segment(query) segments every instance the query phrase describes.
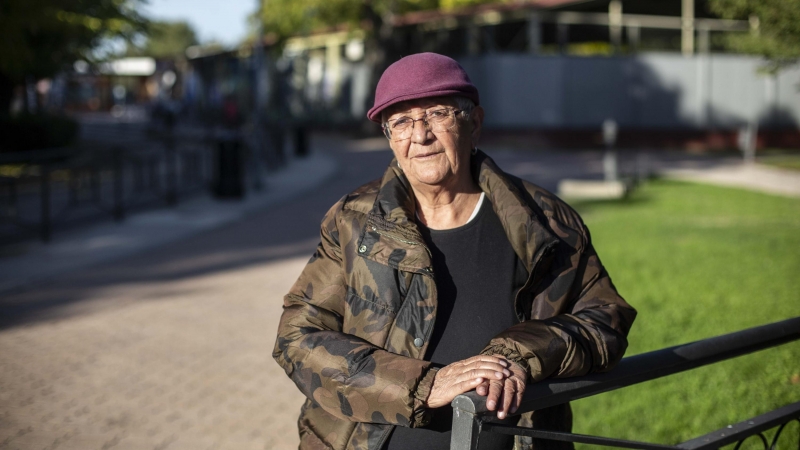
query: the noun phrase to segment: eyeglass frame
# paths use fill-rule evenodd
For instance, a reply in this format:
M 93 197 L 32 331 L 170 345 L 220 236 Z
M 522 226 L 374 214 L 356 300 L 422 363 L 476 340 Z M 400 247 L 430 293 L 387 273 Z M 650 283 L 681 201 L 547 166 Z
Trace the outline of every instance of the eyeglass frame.
M 425 129 L 433 131 L 427 120 L 429 113 L 445 110 L 452 114 L 456 122 L 454 122 L 453 126 L 447 129 L 448 131 L 455 127 L 458 119 L 457 115 L 465 112 L 468 118 L 472 111 L 471 109 L 459 109 L 448 107 L 442 107 L 442 108 L 426 111 L 421 118 L 415 119 L 408 117 L 412 122 L 411 126 L 412 134 L 417 121 L 422 121 Z M 389 127 L 389 120 L 380 124 L 384 135 L 388 140 L 393 141 L 391 135 L 391 131 Z M 401 141 L 406 139 L 410 139 L 410 136 L 406 138 L 394 140 L 396 142 Z M 393 120 L 394 121 L 404 118 L 404 116 Z

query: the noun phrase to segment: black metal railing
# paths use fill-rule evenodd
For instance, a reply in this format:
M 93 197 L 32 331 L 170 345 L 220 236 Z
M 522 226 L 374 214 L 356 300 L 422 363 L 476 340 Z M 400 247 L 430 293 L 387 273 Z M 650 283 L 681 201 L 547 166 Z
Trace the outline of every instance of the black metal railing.
M 516 414 L 538 410 L 693 369 L 800 339 L 800 317 L 686 344 L 625 358 L 612 371 L 571 379 L 549 380 L 527 386 L 524 397 Z M 778 409 L 676 445 L 666 445 L 509 426 L 490 422 L 494 415 L 486 407 L 486 398 L 472 392 L 457 396 L 452 403 L 454 409 L 451 450 L 477 450 L 481 431 L 532 437 L 536 439 L 552 440 L 636 449 L 714 449 L 737 442 L 737 450 L 747 438 L 757 437 L 767 449 L 774 449 L 778 438 L 788 423 L 800 419 L 800 400 Z M 777 432 L 770 443 L 763 432 L 778 427 Z
M 157 205 L 174 206 L 184 196 L 207 189 L 210 178 L 212 143 L 205 137 L 166 135 L 153 140 L 138 142 L 134 145 L 112 144 L 80 149 L 56 149 L 4 154 L 0 155 L 0 167 L 17 167 L 20 174 L 0 176 L 0 224 L 3 228 L 3 240 L 13 240 L 37 234 L 42 241 L 49 242 L 55 226 L 77 224 L 102 217 L 109 217 L 121 222 L 129 211 Z

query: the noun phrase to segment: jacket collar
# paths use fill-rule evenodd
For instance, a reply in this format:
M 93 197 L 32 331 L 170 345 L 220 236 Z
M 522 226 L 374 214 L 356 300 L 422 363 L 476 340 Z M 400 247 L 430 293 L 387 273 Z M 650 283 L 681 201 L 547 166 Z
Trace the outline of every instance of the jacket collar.
M 363 256 L 407 270 L 427 270 L 431 265 L 430 256 L 415 220 L 416 210 L 416 200 L 409 182 L 394 159 L 383 176 L 380 187 L 361 236 L 361 242 L 371 244 Z M 546 221 L 539 207 L 495 163 L 488 155 L 478 149 L 472 156 L 471 165 L 472 173 L 481 190 L 485 192 L 501 222 L 512 247 L 530 272 L 542 249 L 558 239 L 545 226 Z M 399 244 L 405 243 L 406 254 L 403 263 L 394 263 L 387 257 Z M 371 232 L 390 239 L 366 239 Z M 384 244 L 393 248 L 381 248 Z

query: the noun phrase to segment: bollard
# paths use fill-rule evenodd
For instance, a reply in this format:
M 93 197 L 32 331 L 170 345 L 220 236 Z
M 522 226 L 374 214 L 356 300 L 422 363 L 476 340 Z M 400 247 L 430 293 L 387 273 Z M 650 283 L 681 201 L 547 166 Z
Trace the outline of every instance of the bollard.
M 612 119 L 606 119 L 602 126 L 603 138 L 606 149 L 603 159 L 604 177 L 606 181 L 616 181 L 618 178 L 618 165 L 617 154 L 615 150 L 618 129 L 616 121 Z

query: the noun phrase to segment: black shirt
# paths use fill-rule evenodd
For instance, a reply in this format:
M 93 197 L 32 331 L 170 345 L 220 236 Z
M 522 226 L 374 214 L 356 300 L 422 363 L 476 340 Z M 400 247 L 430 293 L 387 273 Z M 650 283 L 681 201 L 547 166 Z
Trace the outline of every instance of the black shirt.
M 495 335 L 516 323 L 513 302 L 517 290 L 523 286 L 528 276 L 527 270 L 512 248 L 488 198 L 484 199 L 477 216 L 461 227 L 447 230 L 432 230 L 420 225 L 420 230 L 432 254 L 438 306 L 436 321 L 426 359 L 442 366 L 477 355 Z M 449 449 L 452 421 L 452 408 L 448 405 L 437 410 L 430 426 L 415 429 L 396 427 L 385 448 L 389 450 Z M 479 440 L 479 449 L 506 450 L 513 448 L 513 437 L 499 434 L 483 433 Z

